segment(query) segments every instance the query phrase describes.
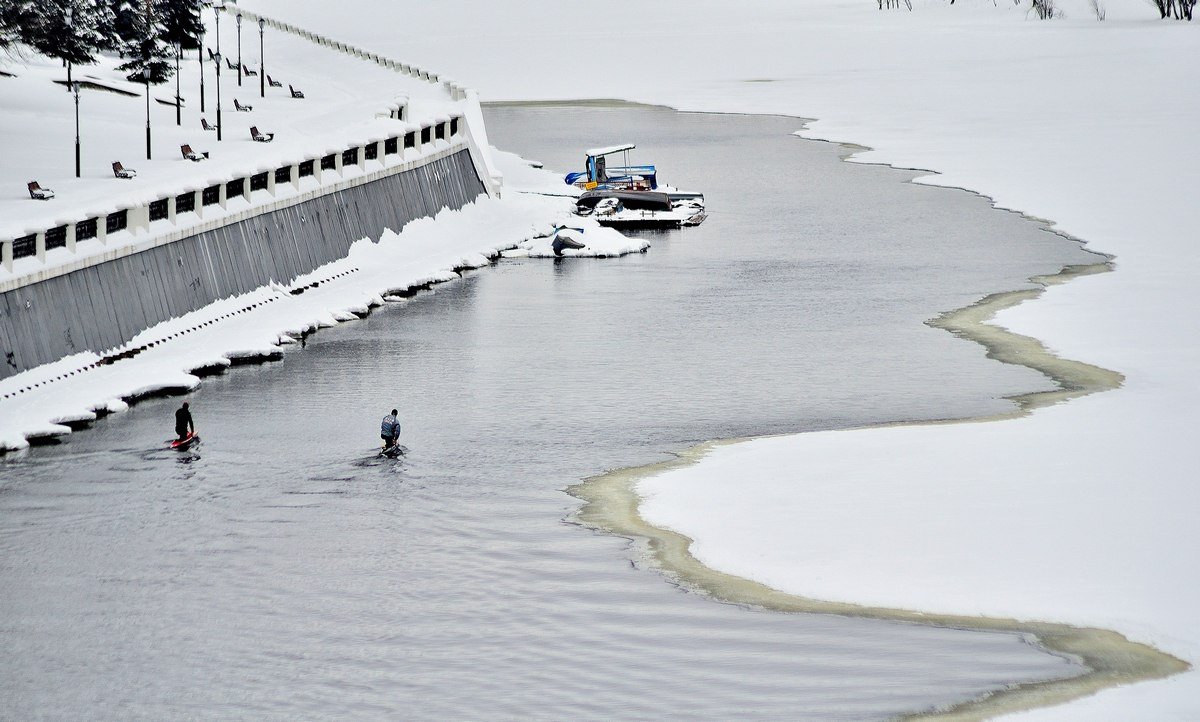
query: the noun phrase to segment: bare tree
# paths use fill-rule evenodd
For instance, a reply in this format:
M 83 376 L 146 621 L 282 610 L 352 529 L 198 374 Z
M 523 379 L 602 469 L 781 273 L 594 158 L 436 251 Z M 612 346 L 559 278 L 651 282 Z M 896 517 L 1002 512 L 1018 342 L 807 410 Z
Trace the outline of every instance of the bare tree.
M 1106 11 L 1101 1 L 1102 0 L 1089 0 L 1089 3 L 1097 19 L 1101 21 L 1105 20 Z
M 1192 20 L 1196 3 L 1196 0 L 1150 0 L 1159 11 L 1162 19 L 1168 18 Z
M 1032 9 L 1040 19 L 1051 19 L 1059 15 L 1059 11 L 1055 4 L 1055 0 L 1032 0 Z

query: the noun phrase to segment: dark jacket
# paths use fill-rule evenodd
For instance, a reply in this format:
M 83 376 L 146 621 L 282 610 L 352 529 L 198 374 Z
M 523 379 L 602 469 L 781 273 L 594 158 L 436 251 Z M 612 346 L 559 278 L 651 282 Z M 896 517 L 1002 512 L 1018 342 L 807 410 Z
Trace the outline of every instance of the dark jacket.
M 182 436 L 190 430 L 194 431 L 194 424 L 189 410 L 181 408 L 175 412 L 176 420 L 176 433 Z

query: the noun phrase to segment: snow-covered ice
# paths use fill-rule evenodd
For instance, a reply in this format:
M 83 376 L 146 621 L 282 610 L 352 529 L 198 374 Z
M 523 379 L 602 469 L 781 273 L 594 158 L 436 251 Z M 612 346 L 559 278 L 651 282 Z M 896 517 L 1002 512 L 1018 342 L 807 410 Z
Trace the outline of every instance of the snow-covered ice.
M 1196 448 L 1200 322 L 1191 311 L 1200 216 L 1190 198 L 1200 182 L 1200 151 L 1187 130 L 1200 126 L 1200 94 L 1193 91 L 1187 64 L 1200 51 L 1200 25 L 1161 20 L 1144 0 L 1100 0 L 1108 19 L 1098 23 L 1085 0 L 1060 0 L 1066 18 L 1039 22 L 1024 5 L 986 0 L 914 0 L 913 10 L 879 10 L 873 0 L 608 2 L 601 17 L 592 5 L 533 0 L 518 5 L 464 1 L 403 8 L 404 22 L 422 28 L 450 13 L 456 23 L 428 36 L 393 37 L 390 22 L 363 24 L 347 20 L 366 12 L 399 19 L 379 0 L 346 0 L 328 32 L 383 51 L 402 46 L 407 57 L 455 75 L 490 99 L 619 98 L 697 110 L 788 114 L 816 119 L 801 135 L 870 146 L 853 160 L 937 171 L 917 182 L 968 188 L 991 196 L 999 206 L 1045 218 L 1098 251 L 1116 254 L 1115 272 L 1077 279 L 999 315 L 994 322 L 1042 340 L 1053 352 L 1123 373 L 1124 387 L 1002 422 L 816 433 L 719 447 L 698 464 L 639 484 L 645 518 L 694 538 L 693 552 L 707 565 L 802 595 L 970 615 L 1006 615 L 1112 628 L 1194 663 L 1200 659 L 1200 635 L 1190 612 L 1200 606 L 1200 581 L 1195 569 Z M 1165 680 L 1113 688 L 1062 707 L 1022 713 L 1021 719 L 1200 719 L 1200 672 L 1194 670 Z M 312 24 L 321 10 L 280 0 L 247 0 L 248 5 Z M 592 49 L 629 49 L 637 63 L 596 66 Z

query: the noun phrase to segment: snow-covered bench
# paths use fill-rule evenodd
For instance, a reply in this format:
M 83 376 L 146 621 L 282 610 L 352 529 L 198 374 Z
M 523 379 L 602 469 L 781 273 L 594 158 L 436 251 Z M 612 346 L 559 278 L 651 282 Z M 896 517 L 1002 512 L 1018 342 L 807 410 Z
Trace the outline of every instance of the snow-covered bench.
M 48 200 L 55 197 L 55 193 L 49 189 L 41 188 L 37 181 L 32 181 L 28 183 L 28 188 L 31 198 L 37 200 Z
M 274 80 L 269 74 L 266 77 L 269 86 L 274 87 L 282 87 L 281 81 Z
M 209 125 L 206 119 L 202 117 L 201 119 L 201 123 L 203 130 L 208 131 L 215 131 L 217 130 L 216 126 Z
M 257 71 L 252 70 L 243 63 L 242 69 L 245 76 L 257 76 Z
M 305 97 L 302 91 L 296 90 L 293 86 L 289 84 L 289 88 L 292 98 L 299 98 L 301 99 Z
M 251 126 L 250 129 L 251 135 L 253 140 L 259 142 L 272 142 L 275 133 L 261 133 L 256 126 Z
M 192 150 L 189 144 L 183 144 L 181 147 L 181 152 L 184 158 L 193 161 L 198 162 L 208 158 L 207 153 L 199 154 Z
M 129 179 L 136 177 L 136 170 L 125 168 L 120 161 L 117 161 L 112 164 L 113 171 L 116 178 Z
M 242 105 L 235 97 L 234 102 L 235 109 L 240 112 L 249 112 L 253 110 L 253 107 L 249 105 Z

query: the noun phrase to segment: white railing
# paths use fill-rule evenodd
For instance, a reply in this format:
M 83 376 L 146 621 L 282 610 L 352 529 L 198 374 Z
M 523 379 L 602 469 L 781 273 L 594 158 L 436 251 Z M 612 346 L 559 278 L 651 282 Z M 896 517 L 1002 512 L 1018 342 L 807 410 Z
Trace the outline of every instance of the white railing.
M 336 41 L 324 36 L 287 23 L 240 8 L 225 6 L 225 11 L 235 13 L 255 22 L 261 19 L 266 26 L 301 37 L 324 47 L 330 48 L 367 61 L 376 63 L 381 66 L 433 84 L 442 84 L 451 100 L 466 100 L 468 89 L 449 79 L 443 79 L 437 74 L 354 46 L 340 41 Z
M 260 214 L 336 192 L 408 170 L 467 149 L 475 162 L 479 150 L 467 133 L 464 116 L 456 115 L 435 119 L 371 141 L 307 157 L 269 169 L 206 182 L 205 187 L 164 195 L 145 204 L 136 204 L 17 237 L 0 239 L 0 266 L 15 277 L 0 280 L 0 293 L 172 242 Z M 48 259 L 47 252 L 61 248 L 69 255 Z M 231 202 L 240 196 L 244 200 L 231 210 Z

